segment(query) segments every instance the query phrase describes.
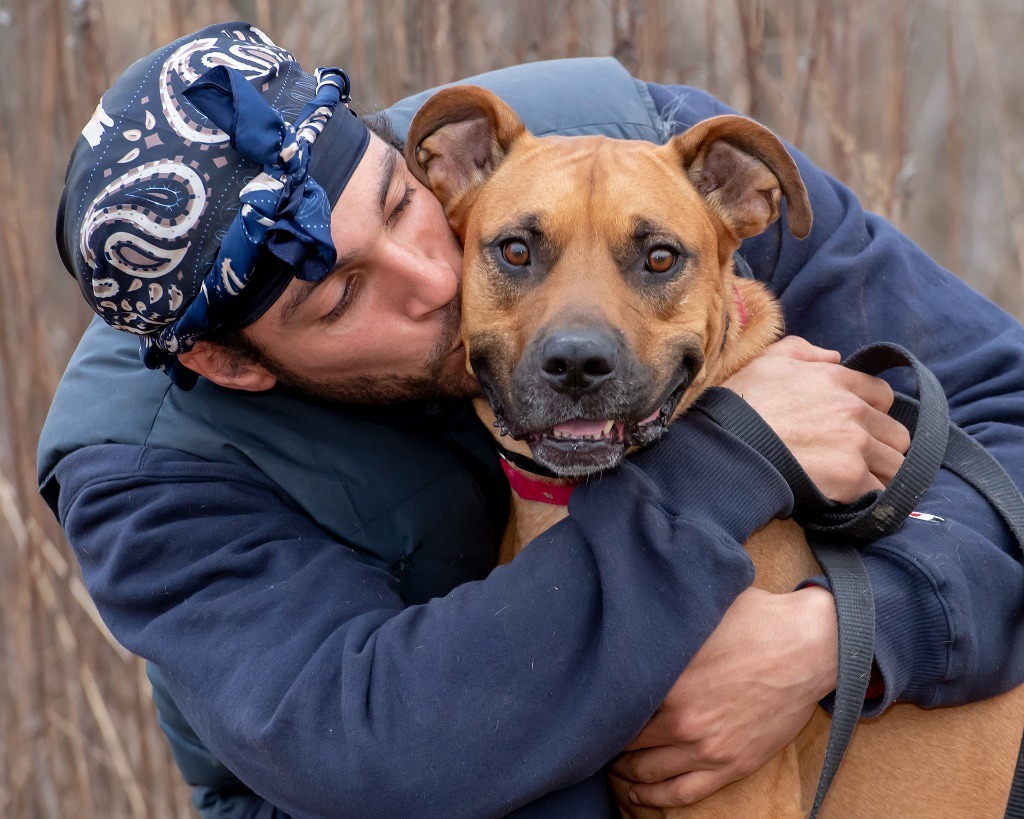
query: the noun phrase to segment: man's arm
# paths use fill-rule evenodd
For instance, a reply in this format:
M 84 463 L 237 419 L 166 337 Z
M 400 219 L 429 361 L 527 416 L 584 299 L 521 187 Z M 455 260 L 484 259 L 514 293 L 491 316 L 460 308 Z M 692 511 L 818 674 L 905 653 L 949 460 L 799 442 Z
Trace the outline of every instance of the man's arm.
M 909 348 L 937 375 L 948 397 L 952 419 L 991 451 L 1019 486 L 1024 486 L 1024 335 L 1021 325 L 943 269 L 883 219 L 863 211 L 850 191 L 797 155 L 815 210 L 815 228 L 804 247 L 775 232 L 748 250 L 756 271 L 775 256 L 767 282 L 781 298 L 790 331 L 846 354 L 871 341 L 891 341 Z M 871 545 L 864 552 L 876 600 L 877 623 L 876 660 L 885 684 L 885 694 L 867 709 L 871 716 L 898 698 L 927 706 L 955 704 L 994 695 L 1024 681 L 1024 574 L 1019 547 L 989 504 L 957 477 L 943 469 L 917 508 L 940 518 L 934 521 L 910 519 L 900 531 Z M 899 389 L 910 390 L 906 371 L 893 379 Z
M 814 213 L 814 226 L 808 239 L 796 241 L 779 221 L 763 234 L 746 241 L 741 251 L 757 276 L 781 299 L 789 332 L 846 355 L 871 341 L 892 341 L 911 349 L 938 377 L 948 395 L 952 418 L 996 456 L 1019 486 L 1024 486 L 1024 334 L 1021 325 L 939 266 L 884 219 L 864 211 L 849 190 L 790 147 L 803 176 Z M 868 707 L 871 715 L 898 698 L 926 705 L 953 704 L 990 695 L 1024 681 L 1024 572 L 1017 545 L 984 499 L 945 470 L 921 502 L 920 509 L 945 519 L 936 523 L 911 521 L 899 532 L 864 551 L 876 598 L 878 622 L 876 656 L 886 685 L 884 698 Z M 725 105 L 696 89 L 650 85 L 658 109 L 685 120 L 727 112 Z M 758 395 L 744 394 L 757 409 Z M 906 389 L 903 378 L 895 378 L 896 387 Z
M 421 815 L 479 815 L 505 812 L 593 775 L 639 730 L 753 572 L 739 543 L 792 502 L 787 486 L 762 458 L 707 422 L 696 418 L 636 462 L 577 491 L 567 520 L 529 546 L 513 564 L 424 605 L 404 608 L 390 574 L 363 564 L 351 549 L 330 540 L 276 488 L 251 469 L 207 462 L 173 451 L 121 446 L 89 446 L 59 464 L 60 516 L 100 611 L 120 641 L 157 664 L 180 708 L 203 740 L 247 785 L 288 811 L 325 814 L 343 803 L 349 810 L 400 814 L 414 805 Z M 740 478 L 753 487 L 753 498 L 726 500 L 724 489 Z
M 1024 333 L 1018 323 L 941 268 L 884 220 L 864 212 L 851 192 L 793 149 L 814 210 L 814 230 L 804 242 L 793 239 L 781 221 L 741 248 L 758 278 L 768 283 L 784 305 L 788 331 L 846 355 L 870 341 L 891 340 L 910 348 L 938 375 L 950 400 L 953 419 L 993 452 L 1020 487 L 1024 479 Z M 876 663 L 884 684 L 882 693 L 865 704 L 865 715 L 876 715 L 898 698 L 924 705 L 955 704 L 989 696 L 1024 682 L 1024 579 L 1019 548 L 987 502 L 955 477 L 943 470 L 919 507 L 941 519 L 909 522 L 901 531 L 866 548 L 865 557 L 876 600 Z M 685 671 L 659 714 L 615 767 L 636 783 L 633 792 L 644 804 L 687 805 L 757 768 L 800 729 L 801 721 L 778 716 L 798 714 L 821 695 L 806 680 L 834 670 L 810 659 L 806 674 L 751 674 L 738 711 L 723 697 L 708 703 L 709 680 L 737 678 L 720 658 L 736 647 L 736 632 L 721 627 L 712 634 L 702 660 Z M 810 403 L 822 414 L 828 404 L 808 400 L 808 389 L 831 368 L 789 346 L 787 356 L 756 360 L 740 378 L 743 395 L 793 448 L 807 444 L 799 459 L 809 471 L 814 460 L 832 472 L 836 494 L 850 491 L 829 459 L 835 438 L 814 424 L 793 438 L 791 422 Z M 731 110 L 698 89 L 648 85 L 658 109 L 677 131 L 703 118 Z M 846 402 L 841 388 L 830 392 L 841 400 L 835 413 L 853 412 L 844 425 L 867 446 L 879 449 L 876 406 Z M 776 642 L 743 649 L 752 669 L 771 671 L 779 648 L 807 644 L 806 636 L 783 627 Z M 773 613 L 783 601 L 749 598 L 744 606 L 730 611 L 729 620 L 780 625 Z M 752 712 L 759 727 L 770 726 L 765 742 L 749 742 Z M 834 366 L 823 376 L 834 383 L 847 376 Z M 884 479 L 892 465 L 881 465 L 874 477 Z M 857 445 L 844 436 L 845 453 L 855 452 Z M 874 468 L 866 453 L 857 470 Z M 759 709 L 746 706 L 764 700 L 770 704 Z M 783 375 L 788 389 L 777 389 Z

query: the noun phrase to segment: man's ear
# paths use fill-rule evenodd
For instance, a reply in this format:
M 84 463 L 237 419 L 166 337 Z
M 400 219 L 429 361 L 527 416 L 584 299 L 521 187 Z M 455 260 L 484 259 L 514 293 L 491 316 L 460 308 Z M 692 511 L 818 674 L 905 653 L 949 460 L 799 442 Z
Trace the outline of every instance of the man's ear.
M 191 350 L 178 354 L 178 359 L 182 364 L 208 380 L 222 387 L 246 391 L 259 392 L 268 390 L 276 385 L 277 379 L 261 365 L 241 353 L 214 342 L 198 340 Z
M 477 86 L 453 86 L 440 91 L 427 101 L 412 120 L 405 147 L 405 156 L 411 172 L 439 198 L 450 224 L 462 235 L 463 217 L 479 187 L 501 163 L 515 141 L 527 133 L 524 125 L 513 109 L 488 90 Z
M 691 181 L 725 227 L 726 235 L 720 237 L 720 250 L 727 259 L 743 239 L 759 234 L 780 215 L 782 195 L 788 200 L 787 221 L 790 230 L 798 238 L 805 238 L 811 230 L 812 215 L 805 187 L 796 164 L 780 140 L 765 127 L 748 118 L 732 115 L 721 115 L 698 123 L 670 142 Z

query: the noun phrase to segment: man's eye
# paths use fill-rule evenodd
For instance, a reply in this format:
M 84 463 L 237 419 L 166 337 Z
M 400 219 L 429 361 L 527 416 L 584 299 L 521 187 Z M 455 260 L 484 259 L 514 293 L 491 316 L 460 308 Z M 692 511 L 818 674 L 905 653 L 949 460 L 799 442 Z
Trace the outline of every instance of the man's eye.
M 358 289 L 358 280 L 355 275 L 351 275 L 346 279 L 343 291 L 340 298 L 334 307 L 322 317 L 321 322 L 330 323 L 338 319 L 350 306 L 355 296 Z
M 402 199 L 398 203 L 388 216 L 387 222 L 389 226 L 396 222 L 401 215 L 410 203 L 415 190 L 411 185 L 406 184 Z
M 665 247 L 655 247 L 648 252 L 645 262 L 645 269 L 655 274 L 664 273 L 671 269 L 677 261 L 678 255 L 670 249 Z
M 531 257 L 529 249 L 525 243 L 518 239 L 515 239 L 504 242 L 501 246 L 501 253 L 504 260 L 509 264 L 516 267 L 526 266 L 531 261 Z

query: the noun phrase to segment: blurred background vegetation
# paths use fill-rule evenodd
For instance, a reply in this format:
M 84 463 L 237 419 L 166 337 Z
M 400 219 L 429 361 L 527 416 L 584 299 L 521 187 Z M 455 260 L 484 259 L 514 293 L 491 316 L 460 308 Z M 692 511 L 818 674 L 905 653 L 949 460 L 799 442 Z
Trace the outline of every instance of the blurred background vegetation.
M 91 605 L 59 528 L 36 494 L 35 445 L 51 395 L 88 317 L 74 282 L 64 272 L 53 246 L 53 219 L 67 155 L 103 91 L 131 61 L 189 31 L 216 21 L 250 19 L 307 65 L 338 64 L 350 71 L 359 103 L 384 105 L 422 88 L 517 62 L 581 55 L 614 55 L 641 79 L 699 85 L 773 128 L 855 189 L 868 207 L 887 216 L 948 267 L 1019 318 L 1024 314 L 1024 15 L 1020 0 L 396 0 L 165 0 L 0 0 L 0 130 L 0 628 L 0 817 L 190 816 L 192 809 L 157 729 L 142 665 L 113 642 Z

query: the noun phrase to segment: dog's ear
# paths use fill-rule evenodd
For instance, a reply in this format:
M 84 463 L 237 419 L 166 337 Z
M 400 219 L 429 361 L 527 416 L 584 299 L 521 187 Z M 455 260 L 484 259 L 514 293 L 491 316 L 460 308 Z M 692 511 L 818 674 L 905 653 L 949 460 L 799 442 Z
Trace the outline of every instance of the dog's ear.
M 812 215 L 806 190 L 795 162 L 779 139 L 766 128 L 748 118 L 732 115 L 721 115 L 699 122 L 671 141 L 689 178 L 723 223 L 731 237 L 733 247 L 722 248 L 728 257 L 741 240 L 760 233 L 780 215 L 780 202 L 783 195 L 788 199 L 787 218 L 789 229 L 798 238 L 805 238 L 811 229 Z
M 413 174 L 437 196 L 454 227 L 459 228 L 460 217 L 473 197 L 469 195 L 498 167 L 512 145 L 527 130 L 515 111 L 489 90 L 476 86 L 453 86 L 440 91 L 429 99 L 417 113 L 411 123 L 405 147 L 405 158 Z

